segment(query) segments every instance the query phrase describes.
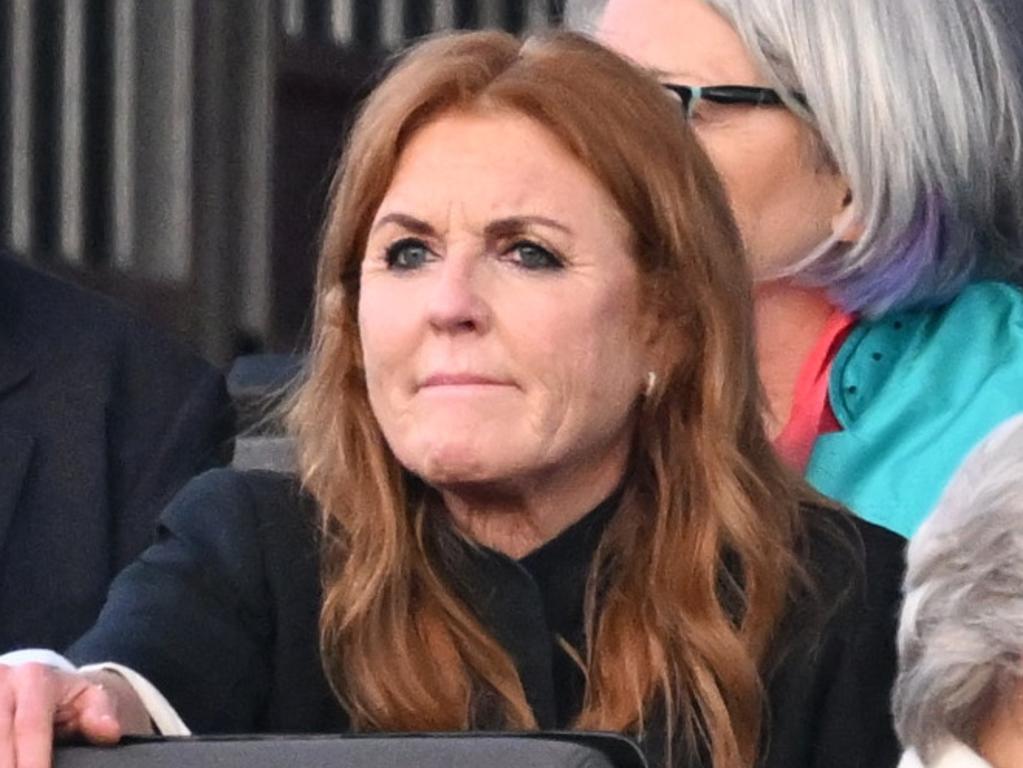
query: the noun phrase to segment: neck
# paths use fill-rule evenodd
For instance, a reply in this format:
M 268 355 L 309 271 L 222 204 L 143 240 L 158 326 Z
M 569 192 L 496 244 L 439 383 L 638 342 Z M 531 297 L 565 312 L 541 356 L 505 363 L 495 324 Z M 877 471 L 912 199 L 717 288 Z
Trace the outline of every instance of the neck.
M 779 434 L 787 422 L 792 409 L 796 384 L 803 364 L 817 342 L 833 309 L 823 290 L 799 287 L 787 282 L 776 281 L 757 285 L 754 296 L 754 310 L 759 374 L 767 397 L 769 411 L 766 421 L 769 435 L 773 438 Z
M 500 485 L 492 484 L 442 488 L 441 494 L 447 510 L 458 528 L 472 540 L 515 559 L 520 559 L 556 536 L 586 515 L 614 492 L 623 478 L 627 453 L 612 456 L 613 461 L 594 468 L 576 468 L 549 473 L 542 477 Z
M 977 734 L 978 751 L 995 768 L 1012 768 L 1023 765 L 1023 680 L 999 698 L 988 716 L 982 721 Z

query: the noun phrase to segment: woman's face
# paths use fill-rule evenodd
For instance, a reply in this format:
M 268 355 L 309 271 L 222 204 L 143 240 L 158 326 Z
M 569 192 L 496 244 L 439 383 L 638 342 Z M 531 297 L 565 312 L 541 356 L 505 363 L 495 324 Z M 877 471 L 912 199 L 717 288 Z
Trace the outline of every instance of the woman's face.
M 706 102 L 691 123 L 721 176 L 751 257 L 756 277 L 763 279 L 806 255 L 831 234 L 833 218 L 840 213 L 847 189 L 841 178 L 813 157 L 809 129 L 786 108 L 712 105 Z M 702 0 L 610 0 L 599 22 L 598 37 L 609 46 L 655 72 L 662 81 L 686 85 L 767 85 L 735 30 Z
M 643 390 L 649 364 L 645 325 L 640 308 L 637 269 L 630 250 L 630 229 L 605 188 L 538 123 L 513 113 L 486 115 L 450 112 L 430 122 L 411 138 L 372 224 L 362 268 L 359 322 L 370 403 L 387 441 L 401 463 L 438 489 L 489 487 L 536 490 L 546 483 L 579 483 L 595 477 L 620 479 L 629 447 L 635 403 Z

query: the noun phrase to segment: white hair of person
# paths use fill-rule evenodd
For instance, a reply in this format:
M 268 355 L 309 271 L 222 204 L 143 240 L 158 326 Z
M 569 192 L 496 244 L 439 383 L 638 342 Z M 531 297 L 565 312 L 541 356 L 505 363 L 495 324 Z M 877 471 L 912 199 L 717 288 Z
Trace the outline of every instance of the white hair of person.
M 854 213 L 864 232 L 854 245 L 843 244 L 834 238 L 787 268 L 784 274 L 810 285 L 824 286 L 842 308 L 874 316 L 903 307 L 941 303 L 953 297 L 972 278 L 1017 276 L 1023 248 L 1023 78 L 1002 12 L 986 0 L 705 0 L 734 27 L 768 79 L 782 94 L 791 109 L 806 119 L 817 133 L 824 161 L 836 167 L 849 182 Z M 564 21 L 573 28 L 592 32 L 605 0 L 568 0 Z M 806 109 L 792 95 L 804 94 Z
M 970 453 L 950 482 L 933 513 L 915 534 L 908 548 L 904 600 L 898 638 L 900 667 L 893 698 L 896 729 L 905 747 L 915 749 L 926 765 L 951 738 L 974 746 L 975 729 L 993 704 L 1023 681 L 1023 414 L 1004 423 Z

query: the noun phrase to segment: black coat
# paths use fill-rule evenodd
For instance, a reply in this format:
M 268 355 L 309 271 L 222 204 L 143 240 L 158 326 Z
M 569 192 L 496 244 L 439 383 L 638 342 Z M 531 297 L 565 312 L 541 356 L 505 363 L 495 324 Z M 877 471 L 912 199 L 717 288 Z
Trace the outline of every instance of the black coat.
M 116 580 L 98 624 L 68 652 L 74 663 L 116 661 L 134 668 L 155 684 L 195 732 L 335 732 L 347 730 L 348 722 L 325 682 L 316 645 L 319 598 L 315 507 L 286 476 L 223 470 L 209 473 L 189 484 L 162 517 L 161 539 Z M 786 650 L 767 675 L 770 705 L 765 766 L 772 768 L 882 768 L 896 765 L 898 752 L 890 721 L 888 699 L 895 668 L 894 636 L 902 566 L 902 540 L 885 530 L 820 509 L 807 509 L 816 519 L 805 564 L 817 581 L 818 600 L 793 603 L 780 641 Z M 578 610 L 576 552 L 590 534 L 586 519 L 521 561 L 467 547 L 461 579 L 474 594 L 490 596 L 472 606 L 515 661 L 529 700 L 542 728 L 563 727 L 571 714 L 562 689 L 571 683 L 558 661 L 551 629 Z M 849 544 L 863 547 L 866 578 L 852 563 Z M 655 765 L 660 755 L 655 734 L 647 744 Z M 821 530 L 845 531 L 846 543 Z
M 0 254 L 0 651 L 26 646 L 64 647 L 94 623 L 112 577 L 153 541 L 157 513 L 190 477 L 213 465 L 230 445 L 230 407 L 223 378 L 216 370 L 104 299 L 23 266 Z

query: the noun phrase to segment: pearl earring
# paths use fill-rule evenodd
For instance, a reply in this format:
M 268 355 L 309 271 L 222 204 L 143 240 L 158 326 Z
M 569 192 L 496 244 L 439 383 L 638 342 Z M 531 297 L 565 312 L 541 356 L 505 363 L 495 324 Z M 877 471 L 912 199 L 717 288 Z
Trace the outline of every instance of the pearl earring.
M 645 395 L 648 399 L 653 394 L 657 381 L 657 376 L 656 372 L 651 370 L 647 372 Z

